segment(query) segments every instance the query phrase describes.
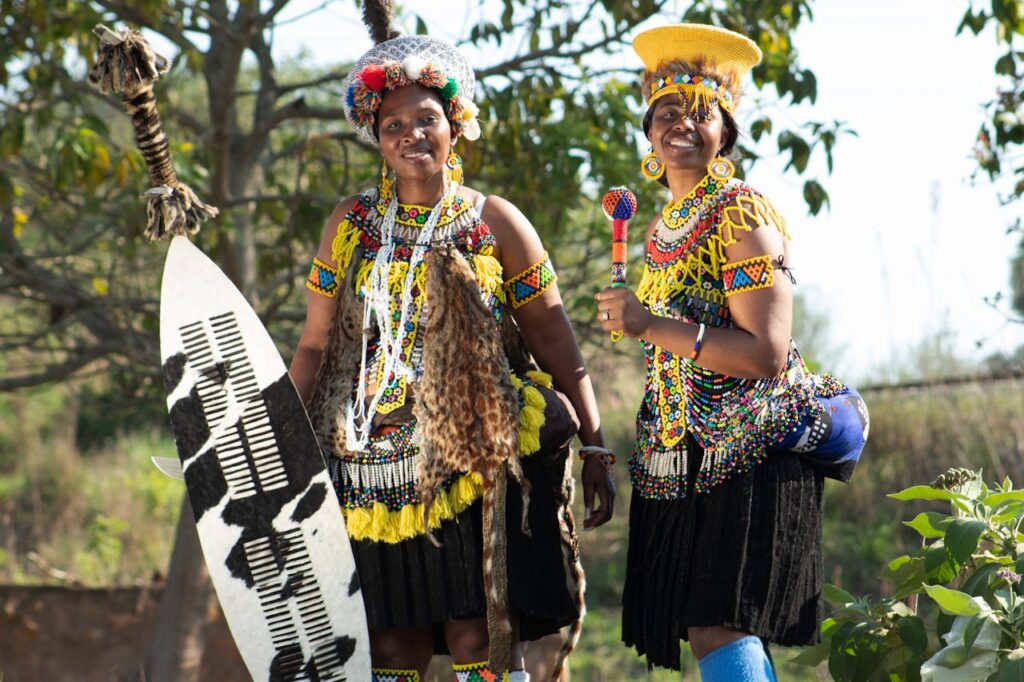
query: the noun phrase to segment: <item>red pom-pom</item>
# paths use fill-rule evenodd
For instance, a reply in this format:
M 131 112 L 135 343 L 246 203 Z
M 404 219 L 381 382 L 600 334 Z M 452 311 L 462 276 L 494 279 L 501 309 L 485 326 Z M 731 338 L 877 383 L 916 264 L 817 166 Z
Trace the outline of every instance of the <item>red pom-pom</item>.
M 378 93 L 384 89 L 386 81 L 386 75 L 385 70 L 380 64 L 369 64 L 359 73 L 359 79 L 371 90 Z
M 616 220 L 630 220 L 635 213 L 637 206 L 637 201 L 634 194 L 625 187 L 614 187 L 605 194 L 602 200 L 602 207 L 607 217 Z

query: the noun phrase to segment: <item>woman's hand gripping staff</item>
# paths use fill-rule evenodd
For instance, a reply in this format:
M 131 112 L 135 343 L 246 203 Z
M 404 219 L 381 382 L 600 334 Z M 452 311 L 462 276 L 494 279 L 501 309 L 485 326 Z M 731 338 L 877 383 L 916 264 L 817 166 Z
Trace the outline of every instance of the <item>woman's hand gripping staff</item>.
M 637 202 L 635 195 L 624 186 L 611 188 L 602 198 L 602 207 L 606 216 L 613 221 L 612 242 L 611 287 L 617 288 L 626 286 L 626 271 L 628 240 L 628 222 L 636 212 Z M 610 335 L 613 342 L 618 342 L 622 337 L 622 332 L 618 330 L 611 330 Z M 603 312 L 601 318 L 602 322 L 608 322 L 607 312 Z

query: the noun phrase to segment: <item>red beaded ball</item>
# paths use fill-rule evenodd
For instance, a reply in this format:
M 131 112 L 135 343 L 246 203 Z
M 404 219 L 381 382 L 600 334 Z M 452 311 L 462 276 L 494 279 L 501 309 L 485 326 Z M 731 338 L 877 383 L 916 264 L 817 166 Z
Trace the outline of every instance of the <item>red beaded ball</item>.
M 637 201 L 635 196 L 627 187 L 621 186 L 610 189 L 604 196 L 602 200 L 602 207 L 605 214 L 609 219 L 618 220 L 630 220 L 635 213 L 637 206 Z

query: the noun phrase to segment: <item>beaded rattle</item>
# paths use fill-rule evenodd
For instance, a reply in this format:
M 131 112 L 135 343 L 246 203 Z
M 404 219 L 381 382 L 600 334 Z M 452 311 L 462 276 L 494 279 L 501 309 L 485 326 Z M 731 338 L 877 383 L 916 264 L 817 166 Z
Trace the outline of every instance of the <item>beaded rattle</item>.
M 612 244 L 611 287 L 621 287 L 626 285 L 627 240 L 628 228 L 628 222 L 636 212 L 637 202 L 635 195 L 627 188 L 623 186 L 611 188 L 604 196 L 602 200 L 602 207 L 606 216 L 613 221 Z M 612 342 L 618 342 L 622 337 L 622 331 L 610 331 Z

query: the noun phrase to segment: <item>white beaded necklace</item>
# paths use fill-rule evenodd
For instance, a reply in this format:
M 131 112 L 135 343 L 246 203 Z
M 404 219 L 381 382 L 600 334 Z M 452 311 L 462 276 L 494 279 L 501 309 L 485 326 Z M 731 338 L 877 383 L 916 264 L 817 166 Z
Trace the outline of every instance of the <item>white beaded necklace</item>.
M 413 247 L 402 288 L 401 313 L 397 328 L 393 334 L 388 279 L 394 258 L 396 244 L 393 235 L 399 203 L 396 189 L 381 224 L 381 245 L 376 255 L 369 277 L 368 288 L 364 300 L 362 346 L 360 372 L 356 395 L 349 400 L 346 412 L 346 447 L 352 451 L 365 451 L 368 445 L 376 409 L 385 387 L 379 384 L 368 406 L 366 402 L 368 347 L 370 336 L 370 321 L 375 318 L 379 340 L 379 362 L 383 369 L 380 375 L 385 383 L 392 376 L 413 380 L 414 370 L 402 360 L 401 355 L 412 307 L 412 291 L 416 268 L 424 258 L 431 244 L 435 228 L 441 216 L 443 207 L 454 195 L 459 185 L 452 182 L 435 206 Z

